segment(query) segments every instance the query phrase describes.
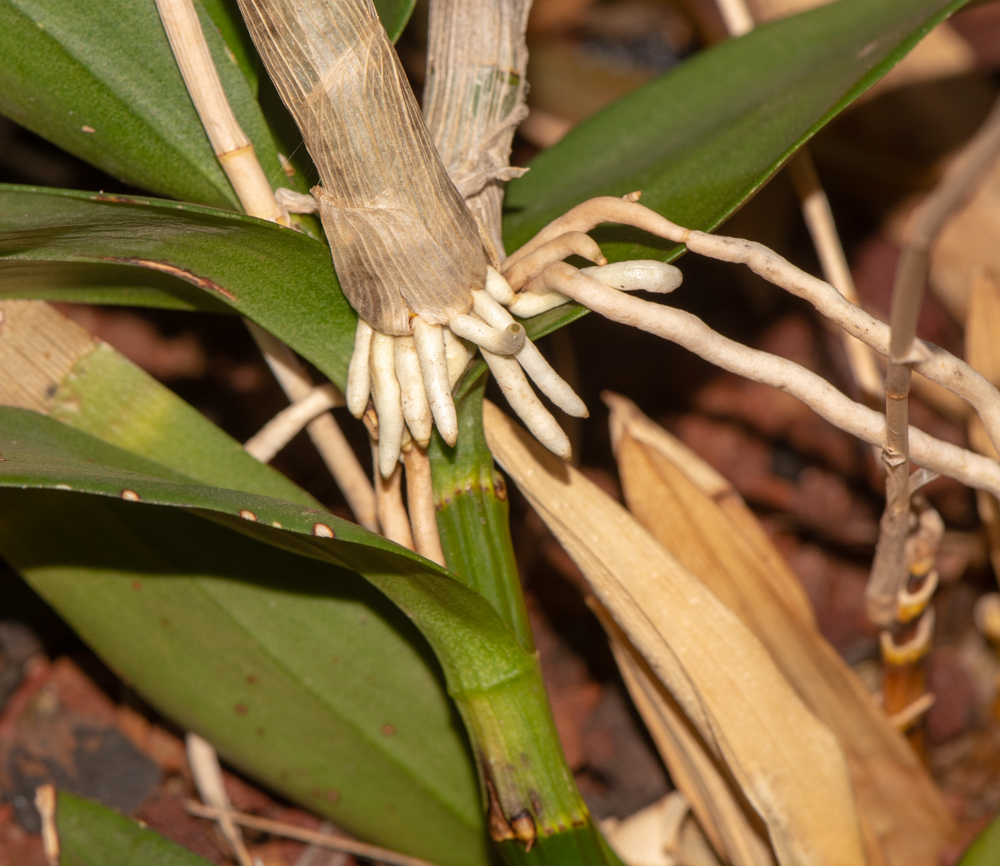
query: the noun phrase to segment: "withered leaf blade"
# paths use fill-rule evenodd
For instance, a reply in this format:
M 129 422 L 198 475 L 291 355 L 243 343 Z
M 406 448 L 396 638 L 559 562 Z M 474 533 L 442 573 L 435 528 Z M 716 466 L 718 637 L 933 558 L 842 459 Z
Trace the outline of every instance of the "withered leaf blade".
M 799 696 L 837 738 L 845 753 L 873 861 L 894 864 L 934 863 L 954 832 L 947 810 L 932 781 L 908 745 L 890 725 L 858 679 L 818 631 L 799 582 L 770 543 L 758 522 L 730 485 L 683 444 L 642 414 L 634 404 L 618 395 L 604 395 L 611 408 L 612 433 L 626 502 L 637 519 L 753 631 Z
M 342 289 L 361 317 L 380 333 L 409 335 L 413 313 L 436 325 L 471 309 L 471 290 L 483 288 L 487 264 L 476 224 L 446 171 L 428 133 L 415 98 L 394 49 L 369 0 L 239 0 L 249 30 L 280 95 L 296 120 L 323 184 L 314 190 Z
M 599 600 L 669 690 L 695 729 L 726 767 L 767 826 L 778 861 L 785 866 L 815 864 L 861 864 L 868 863 L 845 758 L 835 738 L 805 707 L 758 641 L 744 624 L 621 507 L 591 482 L 543 448 L 491 403 L 484 404 L 485 429 L 490 449 L 583 572 Z

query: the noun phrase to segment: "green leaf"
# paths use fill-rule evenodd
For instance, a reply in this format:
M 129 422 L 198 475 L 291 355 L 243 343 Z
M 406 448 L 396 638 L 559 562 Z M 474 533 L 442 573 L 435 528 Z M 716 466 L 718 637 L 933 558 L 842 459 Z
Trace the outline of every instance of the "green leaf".
M 996 818 L 978 835 L 963 855 L 957 866 L 995 866 L 1000 860 L 1000 818 Z
M 749 34 L 709 49 L 580 124 L 556 145 L 536 157 L 525 176 L 510 183 L 506 196 L 505 241 L 514 250 L 550 221 L 583 200 L 600 195 L 621 195 L 640 188 L 643 204 L 684 226 L 708 231 L 718 225 L 769 179 L 798 147 L 888 71 L 937 23 L 964 4 L 964 0 L 844 0 L 758 28 Z M 605 228 L 594 233 L 608 259 L 675 258 L 683 249 L 624 228 Z
M 338 287 L 328 246 L 301 233 L 236 213 L 164 201 L 0 185 L 0 295 L 54 299 L 71 297 L 81 302 L 133 304 L 214 311 L 231 310 L 251 318 L 313 362 L 334 381 L 343 386 L 353 343 L 357 317 Z
M 148 0 L 103 0 L 99 3 L 52 2 L 48 0 L 0 0 L 0 111 L 73 154 L 134 185 L 176 198 L 235 209 L 239 204 L 212 151 L 174 60 L 154 4 Z M 252 143 L 271 182 L 284 179 L 269 133 L 249 83 L 209 17 L 195 0 L 215 63 L 236 116 Z
M 60 866 L 179 866 L 210 866 L 209 861 L 170 841 L 158 833 L 131 820 L 97 803 L 60 792 L 58 798 L 56 818 L 61 850 Z
M 417 0 L 374 0 L 374 4 L 380 19 L 390 38 L 394 42 L 398 39 L 410 18 Z

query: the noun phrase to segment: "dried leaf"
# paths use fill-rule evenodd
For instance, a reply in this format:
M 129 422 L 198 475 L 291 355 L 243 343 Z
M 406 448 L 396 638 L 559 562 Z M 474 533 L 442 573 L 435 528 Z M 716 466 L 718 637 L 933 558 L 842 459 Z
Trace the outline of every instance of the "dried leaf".
M 818 632 L 799 582 L 773 547 L 757 521 L 732 487 L 679 441 L 643 415 L 628 399 L 606 394 L 625 500 L 635 517 L 715 594 L 760 640 L 784 676 L 805 703 L 838 739 L 846 755 L 872 860 L 895 864 L 934 863 L 953 832 L 945 805 L 916 756 L 875 705 L 864 686 Z
M 867 862 L 845 759 L 833 735 L 808 711 L 774 665 L 762 645 L 736 617 L 622 508 L 583 476 L 545 450 L 492 404 L 484 404 L 487 440 L 492 451 L 584 573 L 597 596 L 669 690 L 695 729 L 730 772 L 767 826 L 780 864 L 863 864 Z

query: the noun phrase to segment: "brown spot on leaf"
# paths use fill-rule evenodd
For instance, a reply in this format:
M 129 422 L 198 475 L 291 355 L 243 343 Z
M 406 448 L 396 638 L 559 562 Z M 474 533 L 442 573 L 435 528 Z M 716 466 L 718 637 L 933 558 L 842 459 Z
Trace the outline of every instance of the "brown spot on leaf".
M 335 803 L 339 801 L 340 797 L 339 791 L 335 789 L 329 789 L 324 796 L 326 800 L 331 803 Z
M 249 674 L 246 678 L 246 682 L 251 685 L 257 684 L 258 680 L 257 675 Z
M 395 726 L 391 724 L 384 724 L 381 729 L 381 733 L 385 736 L 392 736 L 395 732 Z
M 235 712 L 239 715 L 244 716 L 248 714 L 248 709 L 246 705 L 242 704 L 237 704 L 235 707 Z
M 239 512 L 239 516 L 244 519 L 248 520 L 252 522 L 256 522 L 257 518 L 255 514 L 251 511 L 247 509 L 241 509 Z
M 120 494 L 121 498 L 126 501 L 137 502 L 141 501 L 140 497 L 134 490 L 130 489 L 123 489 Z
M 146 259 L 126 257 L 116 257 L 104 256 L 102 260 L 143 267 L 162 272 L 184 280 L 200 288 L 214 292 L 231 301 L 235 301 L 236 297 L 233 293 L 208 278 L 198 276 L 190 271 L 165 262 Z
M 142 587 L 142 583 L 138 580 L 134 580 L 131 584 L 131 588 L 135 591 L 139 591 Z
M 337 538 L 332 528 L 325 524 L 321 523 L 314 523 L 312 529 L 312 533 L 314 536 L 330 538 Z

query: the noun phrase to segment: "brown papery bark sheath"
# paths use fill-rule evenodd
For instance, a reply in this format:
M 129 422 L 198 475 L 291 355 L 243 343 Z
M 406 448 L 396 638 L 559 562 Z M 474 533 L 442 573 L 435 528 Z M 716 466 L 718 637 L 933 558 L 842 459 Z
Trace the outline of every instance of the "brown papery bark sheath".
M 297 123 L 319 173 L 322 186 L 314 189 L 342 288 L 359 315 L 375 329 L 385 334 L 410 335 L 412 314 L 439 325 L 471 309 L 471 291 L 485 285 L 486 261 L 476 224 L 447 173 L 425 127 L 421 114 L 396 54 L 370 0 L 238 0 L 247 25 L 275 85 Z

